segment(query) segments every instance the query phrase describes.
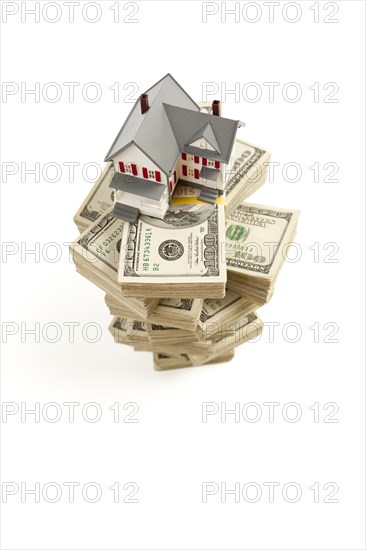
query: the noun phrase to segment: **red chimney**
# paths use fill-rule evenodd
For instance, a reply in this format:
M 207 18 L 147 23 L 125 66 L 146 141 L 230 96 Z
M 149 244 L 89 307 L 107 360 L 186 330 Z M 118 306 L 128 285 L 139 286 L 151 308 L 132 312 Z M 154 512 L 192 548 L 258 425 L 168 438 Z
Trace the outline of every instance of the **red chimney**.
M 214 100 L 212 103 L 212 114 L 216 116 L 220 116 L 221 114 L 221 104 L 220 100 Z
M 145 94 L 141 94 L 140 99 L 141 114 L 143 114 L 149 109 L 149 105 L 148 94 L 144 93 Z

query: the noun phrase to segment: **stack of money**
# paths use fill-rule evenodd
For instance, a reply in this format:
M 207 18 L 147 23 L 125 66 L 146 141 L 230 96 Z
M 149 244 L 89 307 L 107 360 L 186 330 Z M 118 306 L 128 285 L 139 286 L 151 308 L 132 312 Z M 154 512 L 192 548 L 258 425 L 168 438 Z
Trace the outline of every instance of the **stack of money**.
M 77 271 L 122 304 L 131 314 L 135 314 L 141 316 L 146 319 L 152 312 L 159 303 L 159 298 L 151 298 L 127 297 L 123 296 L 120 284 L 118 282 L 118 264 L 120 253 L 121 234 L 124 226 L 123 222 L 113 217 L 110 210 L 99 218 L 88 228 L 80 235 L 78 239 L 71 244 L 70 248 Z
M 158 371 L 170 370 L 173 369 L 186 367 L 197 366 L 190 360 L 189 355 L 183 354 L 176 356 L 166 354 L 160 352 L 160 353 L 153 353 L 154 365 L 154 369 Z M 234 356 L 234 351 L 233 351 L 226 354 L 224 354 L 208 361 L 204 364 L 209 364 L 222 363 L 230 361 Z
M 296 230 L 298 210 L 282 209 L 246 203 L 245 199 L 264 183 L 270 155 L 264 150 L 238 140 L 236 150 L 239 156 L 234 165 L 234 172 L 229 178 L 225 198 L 219 197 L 214 205 L 199 201 L 199 191 L 194 185 L 179 183 L 176 187 L 169 210 L 163 220 L 141 215 L 135 223 L 129 223 L 113 217 L 113 197 L 108 186 L 114 172 L 112 165 L 107 165 L 101 176 L 78 211 L 74 219 L 81 233 L 71 246 L 72 255 L 78 272 L 104 291 L 106 303 L 113 317 L 109 329 L 116 343 L 130 346 L 136 351 L 151 352 L 154 368 L 159 371 L 225 362 L 233 358 L 236 347 L 258 337 L 263 327 L 257 309 L 271 298 L 276 279 Z
M 149 317 L 149 322 L 155 324 L 159 324 L 172 327 L 185 329 L 193 331 L 196 329 L 201 312 L 203 303 L 203 299 L 187 299 L 171 298 L 166 299 L 162 298 L 158 303 L 152 312 Z M 119 301 L 109 294 L 106 294 L 105 301 L 110 311 L 113 316 L 123 317 L 140 321 L 144 321 L 146 317 L 136 315 L 136 313 L 127 308 L 124 303 L 123 299 Z
M 223 357 L 227 360 L 232 357 L 236 346 L 258 336 L 262 329 L 262 323 L 256 312 L 258 305 L 230 290 L 227 290 L 225 297 L 221 299 L 206 299 L 200 305 L 200 313 L 199 318 L 194 325 L 191 319 L 184 329 L 182 321 L 174 321 L 180 327 L 161 324 L 166 318 L 166 309 L 175 309 L 175 319 L 179 320 L 179 311 L 189 311 L 191 306 L 195 307 L 198 305 L 193 299 L 189 305 L 186 300 L 163 300 L 149 317 L 146 322 L 116 315 L 110 325 L 109 329 L 116 342 L 126 344 L 134 347 L 135 351 L 151 351 L 154 355 L 154 365 L 157 370 L 165 370 L 182 366 L 191 366 L 210 363 L 214 360 Z M 111 312 L 117 312 L 114 306 Z M 174 320 L 174 316 L 170 314 L 170 318 Z
M 293 241 L 295 235 L 299 211 L 295 210 L 275 208 L 247 203 L 243 203 L 229 216 L 226 226 L 226 242 L 227 286 L 241 295 L 249 298 L 259 304 L 265 304 L 272 295 L 275 282 L 281 267 L 285 261 L 289 247 Z
M 234 349 L 241 344 L 259 336 L 262 330 L 263 323 L 255 311 L 247 315 L 243 315 L 234 323 L 228 326 L 231 330 L 225 331 L 224 325 L 216 327 L 217 332 L 202 335 L 202 341 L 196 340 L 197 334 L 190 337 L 185 334 L 179 335 L 183 331 L 159 325 L 154 325 L 147 322 L 135 321 L 120 317 L 114 317 L 110 325 L 109 329 L 116 343 L 132 346 L 135 351 L 149 351 L 153 353 L 154 361 L 154 367 L 158 370 L 166 370 L 179 367 L 205 365 L 214 361 L 220 362 L 221 357 L 229 361 L 234 355 Z
M 120 255 L 118 281 L 121 285 L 122 292 L 125 297 L 169 298 L 176 296 L 183 298 L 221 298 L 225 296 L 226 276 L 225 239 L 225 213 L 223 204 L 210 204 L 197 202 L 197 204 L 172 204 L 162 220 L 141 214 L 135 223 L 124 223 L 121 232 L 121 250 L 125 252 Z

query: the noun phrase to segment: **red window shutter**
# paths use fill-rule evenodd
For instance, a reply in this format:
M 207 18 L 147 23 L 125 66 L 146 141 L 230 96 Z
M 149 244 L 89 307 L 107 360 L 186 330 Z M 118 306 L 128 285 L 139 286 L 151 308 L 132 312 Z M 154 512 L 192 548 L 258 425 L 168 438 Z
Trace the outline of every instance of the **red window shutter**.
M 199 162 L 199 157 L 198 156 L 194 156 L 194 161 L 197 165 Z
M 202 162 L 203 166 L 207 166 L 207 158 L 202 158 Z
M 200 175 L 199 177 L 199 171 L 198 169 L 194 169 L 194 175 L 195 179 L 199 179 Z
M 119 164 L 120 172 L 124 173 L 125 171 L 124 163 L 120 161 Z
M 156 169 L 155 174 L 155 178 L 157 182 L 161 182 L 161 175 L 160 171 L 157 171 Z
M 143 167 L 142 170 L 143 176 L 146 180 L 148 177 L 148 171 L 146 167 Z
M 137 165 L 133 163 L 131 165 L 132 173 L 135 177 L 138 174 Z
M 175 170 L 174 172 L 174 183 L 176 183 L 177 179 L 177 174 Z
M 183 152 L 182 154 L 182 158 L 183 160 L 187 160 L 187 154 Z
M 170 185 L 170 194 L 172 192 L 173 186 L 173 185 L 172 181 L 169 181 Z
M 186 165 L 182 165 L 182 171 L 184 176 L 187 176 L 187 167 Z
M 215 161 L 215 168 L 218 169 L 220 168 L 220 162 L 219 161 Z

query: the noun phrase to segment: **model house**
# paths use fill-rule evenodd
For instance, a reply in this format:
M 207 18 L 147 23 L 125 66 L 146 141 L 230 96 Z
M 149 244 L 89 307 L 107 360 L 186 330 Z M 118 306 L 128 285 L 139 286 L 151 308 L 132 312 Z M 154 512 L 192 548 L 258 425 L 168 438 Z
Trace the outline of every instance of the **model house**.
M 171 75 L 167 74 L 142 95 L 135 104 L 107 154 L 105 160 L 114 162 L 115 174 L 110 185 L 115 191 L 115 204 L 113 213 L 116 217 L 132 222 L 136 220 L 140 212 L 154 217 L 163 218 L 169 206 L 172 194 L 178 181 L 185 181 L 200 187 L 200 199 L 206 202 L 214 202 L 219 194 L 223 194 L 226 180 L 225 174 L 229 169 L 233 158 L 237 128 L 243 125 L 239 120 L 232 120 L 220 116 L 220 101 L 213 101 L 211 114 L 201 112 L 200 108 Z

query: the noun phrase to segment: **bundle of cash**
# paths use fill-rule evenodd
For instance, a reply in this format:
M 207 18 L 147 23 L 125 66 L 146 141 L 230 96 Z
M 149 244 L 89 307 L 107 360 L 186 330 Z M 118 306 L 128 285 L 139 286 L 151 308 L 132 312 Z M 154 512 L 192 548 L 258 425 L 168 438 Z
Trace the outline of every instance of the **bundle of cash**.
M 201 303 L 199 318 L 195 324 L 184 328 L 171 326 L 162 323 L 165 311 L 164 306 L 158 305 L 145 323 L 142 318 L 136 319 L 115 315 L 118 319 L 119 335 L 118 340 L 130 343 L 129 335 L 135 335 L 136 330 L 144 331 L 144 338 L 140 338 L 144 344 L 148 339 L 152 347 L 157 349 L 170 347 L 180 344 L 196 347 L 196 343 L 204 343 L 218 341 L 227 336 L 234 334 L 237 329 L 236 323 L 243 317 L 255 312 L 258 307 L 255 303 L 228 289 L 225 298 L 221 299 L 207 299 Z M 176 313 L 181 311 L 177 300 L 175 304 Z M 198 348 L 207 346 L 199 344 Z M 159 315 L 158 311 L 162 311 L 163 315 Z M 162 300 L 163 304 L 169 300 Z
M 105 166 L 101 174 L 81 205 L 74 216 L 74 222 L 81 233 L 87 228 L 103 214 L 112 208 L 114 204 L 114 190 L 109 187 L 110 184 L 115 172 L 112 162 L 108 162 Z
M 157 370 L 165 370 L 172 368 L 203 365 L 221 357 L 232 357 L 234 350 L 237 346 L 261 335 L 263 324 L 257 313 L 253 312 L 248 315 L 241 315 L 233 325 L 229 334 L 219 331 L 221 335 L 204 334 L 201 342 L 192 335 L 191 340 L 185 335 L 180 336 L 173 334 L 181 330 L 129 320 L 119 317 L 114 317 L 110 325 L 109 329 L 114 338 L 115 342 L 132 346 L 135 351 L 151 351 L 154 355 L 154 365 Z M 159 363 L 159 359 L 165 360 Z
M 154 309 L 159 301 L 157 298 L 128 298 L 122 295 L 122 291 L 117 279 L 121 240 L 124 224 L 119 220 L 113 217 L 109 209 L 106 213 L 99 218 L 88 228 L 71 244 L 70 249 L 77 271 L 103 290 L 111 295 L 116 299 L 121 301 L 126 308 L 146 318 Z
M 299 211 L 295 210 L 275 208 L 247 203 L 243 203 L 229 216 L 226 226 L 226 258 L 229 288 L 259 304 L 263 304 L 269 300 L 273 292 L 273 287 L 281 267 L 285 260 L 290 245 L 295 235 Z
M 130 346 L 136 351 L 151 352 L 155 369 L 159 371 L 225 362 L 233 359 L 235 347 L 259 337 L 263 324 L 256 310 L 270 299 L 278 273 L 285 260 L 288 248 L 295 235 L 299 211 L 252 204 L 244 201 L 265 181 L 270 154 L 265 150 L 237 139 L 236 150 L 237 158 L 229 175 L 225 196 L 218 198 L 214 204 L 205 203 L 199 199 L 199 187 L 178 181 L 167 213 L 163 220 L 140 214 L 135 223 L 125 222 L 112 216 L 113 196 L 109 185 L 115 169 L 109 163 L 73 219 L 81 233 L 70 247 L 77 271 L 104 291 L 106 303 L 113 317 L 109 329 L 116 343 Z
M 172 205 L 162 220 L 141 214 L 135 223 L 125 223 L 121 235 L 121 249 L 118 278 L 124 296 L 169 298 L 176 295 L 182 298 L 221 298 L 225 296 L 226 276 L 224 204 L 190 204 Z
M 187 354 L 183 354 L 176 356 L 160 353 L 153 353 L 154 369 L 158 371 L 162 371 L 186 367 L 196 366 L 195 365 Z M 220 356 L 216 356 L 215 358 L 210 360 L 205 363 L 206 365 L 211 364 L 229 362 L 234 356 L 234 350 L 231 352 L 229 352 Z
M 148 320 L 152 323 L 195 331 L 196 330 L 203 303 L 203 299 L 191 299 L 171 298 L 169 299 L 160 299 L 160 300 L 150 315 Z M 106 294 L 105 301 L 112 315 L 142 321 L 146 318 L 143 316 L 137 316 L 135 312 L 125 306 L 123 302 L 124 298 L 120 300 L 116 300 L 113 295 Z

